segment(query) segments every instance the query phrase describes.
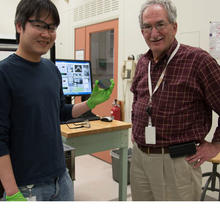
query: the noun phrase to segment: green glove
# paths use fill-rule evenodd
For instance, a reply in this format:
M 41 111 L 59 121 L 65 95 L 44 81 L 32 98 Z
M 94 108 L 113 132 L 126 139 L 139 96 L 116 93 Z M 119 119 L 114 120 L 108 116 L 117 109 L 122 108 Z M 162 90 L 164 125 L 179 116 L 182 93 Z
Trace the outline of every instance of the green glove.
M 90 98 L 88 99 L 87 104 L 90 109 L 96 108 L 95 107 L 95 106 L 104 102 L 109 99 L 112 92 L 115 84 L 114 83 L 113 79 L 111 79 L 111 84 L 109 88 L 107 89 L 106 89 L 99 88 L 98 84 L 100 82 L 97 80 L 95 81 L 95 85 L 92 93 Z
M 7 196 L 6 194 L 6 201 L 27 201 L 26 197 L 25 199 L 23 195 L 19 190 L 17 193 L 10 196 Z

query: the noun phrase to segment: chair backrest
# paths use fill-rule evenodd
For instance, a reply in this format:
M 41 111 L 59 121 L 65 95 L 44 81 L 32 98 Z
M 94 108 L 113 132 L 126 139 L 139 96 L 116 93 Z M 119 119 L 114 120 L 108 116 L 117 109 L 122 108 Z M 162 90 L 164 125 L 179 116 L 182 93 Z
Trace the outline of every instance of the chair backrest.
M 220 163 L 220 153 L 218 153 L 215 157 L 209 160 L 209 162 L 216 163 Z

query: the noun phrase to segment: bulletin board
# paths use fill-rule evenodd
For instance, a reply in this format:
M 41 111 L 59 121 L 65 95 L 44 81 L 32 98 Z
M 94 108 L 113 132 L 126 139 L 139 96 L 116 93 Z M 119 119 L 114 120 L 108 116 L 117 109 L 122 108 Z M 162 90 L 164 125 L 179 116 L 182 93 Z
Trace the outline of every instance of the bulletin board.
M 220 22 L 210 22 L 210 26 L 209 41 L 209 52 L 215 59 L 220 60 Z

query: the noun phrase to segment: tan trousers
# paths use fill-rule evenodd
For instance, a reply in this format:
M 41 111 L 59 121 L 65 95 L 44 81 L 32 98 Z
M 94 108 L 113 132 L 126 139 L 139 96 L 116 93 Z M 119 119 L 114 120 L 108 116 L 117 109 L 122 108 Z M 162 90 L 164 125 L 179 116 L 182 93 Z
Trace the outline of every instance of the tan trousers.
M 196 169 L 186 161 L 184 157 L 177 158 L 173 159 L 167 154 L 148 154 L 144 153 L 138 148 L 136 142 L 133 147 L 132 157 L 131 164 L 130 172 L 131 182 L 131 192 L 133 201 L 196 201 L 200 200 L 201 193 L 202 177 L 201 168 Z

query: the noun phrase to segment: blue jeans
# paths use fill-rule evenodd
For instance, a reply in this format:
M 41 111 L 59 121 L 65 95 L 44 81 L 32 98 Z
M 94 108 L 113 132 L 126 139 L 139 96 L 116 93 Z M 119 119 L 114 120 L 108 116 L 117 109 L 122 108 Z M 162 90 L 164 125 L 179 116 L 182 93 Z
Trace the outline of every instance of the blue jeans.
M 31 185 L 20 187 L 19 188 L 21 192 L 25 198 L 35 197 L 37 201 L 74 201 L 74 196 L 73 183 L 68 172 L 68 170 L 66 170 L 66 171 L 62 176 L 52 180 L 51 181 L 50 183 L 45 183 L 29 186 Z

